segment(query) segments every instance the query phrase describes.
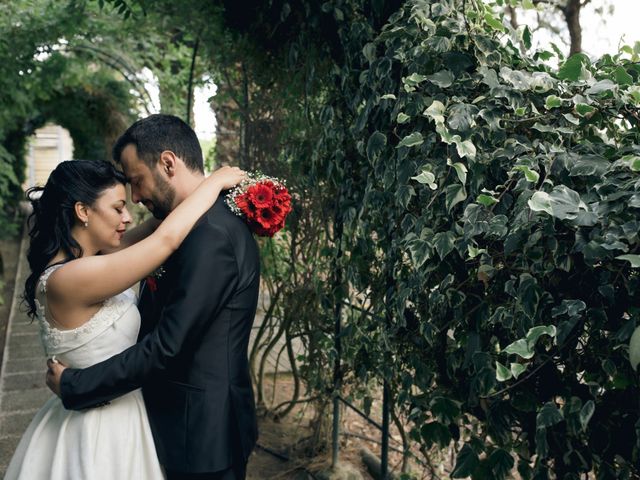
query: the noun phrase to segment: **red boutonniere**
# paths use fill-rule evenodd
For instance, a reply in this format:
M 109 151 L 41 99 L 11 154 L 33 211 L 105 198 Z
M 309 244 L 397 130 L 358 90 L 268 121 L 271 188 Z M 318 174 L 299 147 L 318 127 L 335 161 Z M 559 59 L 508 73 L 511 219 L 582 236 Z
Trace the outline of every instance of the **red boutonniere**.
M 148 276 L 146 279 L 146 285 L 149 289 L 151 292 L 155 292 L 157 289 L 157 282 L 154 276 Z
M 145 279 L 145 284 L 151 292 L 156 292 L 158 288 L 158 280 L 162 277 L 165 272 L 163 266 L 161 266 L 157 269 L 150 275 Z
M 259 174 L 250 173 L 247 180 L 234 188 L 226 197 L 226 201 L 231 210 L 237 215 L 243 217 L 252 231 L 258 235 L 271 237 L 285 226 L 286 217 L 291 211 L 291 197 L 285 185 L 284 181 Z

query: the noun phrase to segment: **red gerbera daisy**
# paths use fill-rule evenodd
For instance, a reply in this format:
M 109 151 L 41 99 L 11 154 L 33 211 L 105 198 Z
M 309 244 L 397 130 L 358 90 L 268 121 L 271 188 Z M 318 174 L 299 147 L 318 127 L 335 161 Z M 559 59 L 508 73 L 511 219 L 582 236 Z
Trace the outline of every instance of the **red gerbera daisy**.
M 268 185 L 264 183 L 257 183 L 247 189 L 247 193 L 251 201 L 256 207 L 261 208 L 265 208 L 270 206 L 273 200 L 273 189 Z

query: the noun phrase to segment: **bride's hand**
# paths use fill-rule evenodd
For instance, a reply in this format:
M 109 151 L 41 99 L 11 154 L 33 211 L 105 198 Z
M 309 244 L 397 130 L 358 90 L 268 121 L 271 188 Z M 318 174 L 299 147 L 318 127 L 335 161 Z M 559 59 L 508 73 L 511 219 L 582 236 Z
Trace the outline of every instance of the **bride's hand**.
M 208 177 L 207 181 L 220 185 L 222 190 L 227 190 L 232 188 L 238 184 L 243 180 L 246 179 L 246 173 L 238 167 L 223 166 L 215 171 Z
M 50 390 L 54 393 L 59 397 L 61 397 L 60 385 L 62 373 L 67 367 L 55 359 L 55 355 L 53 358 L 47 360 L 47 365 L 48 369 L 46 375 L 46 384 Z

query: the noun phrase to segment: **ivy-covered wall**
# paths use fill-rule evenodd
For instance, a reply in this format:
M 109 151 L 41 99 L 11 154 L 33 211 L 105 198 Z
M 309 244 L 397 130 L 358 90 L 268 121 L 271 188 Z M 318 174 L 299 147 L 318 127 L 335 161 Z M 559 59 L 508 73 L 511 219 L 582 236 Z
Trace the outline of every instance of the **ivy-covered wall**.
M 342 263 L 351 294 L 346 296 L 374 313 L 351 323 L 344 338 L 355 383 L 384 377 L 391 385 L 397 408 L 413 422 L 412 439 L 426 445 L 447 446 L 451 440 L 464 441 L 452 477 L 505 478 L 515 465 L 523 478 L 541 478 L 551 472 L 561 478 L 577 478 L 581 472 L 595 471 L 601 479 L 636 471 L 638 404 L 637 379 L 628 362 L 626 344 L 638 321 L 638 247 L 639 193 L 638 118 L 639 95 L 637 53 L 629 51 L 591 63 L 585 55 L 561 58 L 558 71 L 539 61 L 559 55 L 551 51 L 522 56 L 519 41 L 528 46 L 529 32 L 511 36 L 489 9 L 457 2 L 408 1 L 379 32 L 371 31 L 366 22 L 345 22 L 341 31 L 346 66 L 335 74 L 342 103 L 327 106 L 323 144 L 344 198 L 340 206 L 344 226 Z
M 302 370 L 306 381 L 321 394 L 333 386 L 333 320 L 337 305 L 352 304 L 342 308 L 342 377 L 345 390 L 371 404 L 368 391 L 385 377 L 391 388 L 395 414 L 411 424 L 410 440 L 421 446 L 424 454 L 457 441 L 460 448 L 452 477 L 507 478 L 515 468 L 523 478 L 576 478 L 589 471 L 601 478 L 627 478 L 637 473 L 639 438 L 634 428 L 639 419 L 637 379 L 629 364 L 626 345 L 638 321 L 638 210 L 639 186 L 638 106 L 640 102 L 638 51 L 630 48 L 592 63 L 584 54 L 565 59 L 558 50 L 530 52 L 530 30 L 509 31 L 491 6 L 476 2 L 411 0 L 389 12 L 387 2 L 334 1 L 315 7 L 282 2 L 242 24 L 257 44 L 281 55 L 281 66 L 299 72 L 313 66 L 318 77 L 311 80 L 309 126 L 299 128 L 299 148 L 288 145 L 288 159 L 310 159 L 306 186 L 324 190 L 323 216 L 333 212 L 321 254 L 329 260 L 311 285 L 321 293 L 307 304 L 316 317 L 310 332 L 308 316 L 296 307 L 310 350 Z M 296 55 L 302 43 L 310 46 L 302 57 Z M 267 41 L 258 34 L 263 31 L 275 32 Z M 555 58 L 560 68 L 547 66 Z M 314 138 L 303 137 L 307 127 Z

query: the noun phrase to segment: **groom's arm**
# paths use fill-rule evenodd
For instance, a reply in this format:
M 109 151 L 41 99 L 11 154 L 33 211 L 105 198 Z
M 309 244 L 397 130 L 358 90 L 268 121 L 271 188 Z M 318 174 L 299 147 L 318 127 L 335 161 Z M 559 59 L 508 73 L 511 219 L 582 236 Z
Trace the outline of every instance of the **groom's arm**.
M 238 279 L 238 269 L 232 243 L 225 231 L 205 221 L 196 227 L 176 253 L 176 283 L 155 329 L 135 345 L 103 362 L 84 369 L 65 369 L 62 374 L 60 387 L 63 404 L 68 409 L 77 410 L 97 406 L 140 387 L 144 380 L 150 373 L 163 370 L 181 350 L 187 340 L 198 337 L 203 331 L 209 320 L 217 315 L 228 301 L 236 287 Z

